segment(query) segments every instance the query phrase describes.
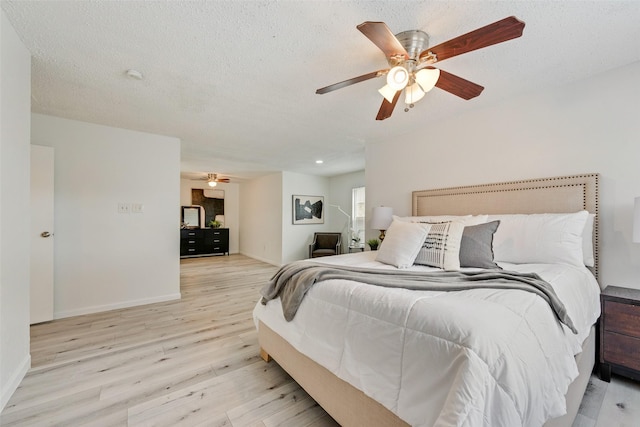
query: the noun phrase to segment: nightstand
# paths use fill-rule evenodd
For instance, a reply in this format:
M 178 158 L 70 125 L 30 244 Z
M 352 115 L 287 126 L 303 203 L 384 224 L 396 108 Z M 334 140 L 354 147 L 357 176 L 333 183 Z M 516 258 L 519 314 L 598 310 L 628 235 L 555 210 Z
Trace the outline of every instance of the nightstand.
M 640 381 L 640 290 L 613 286 L 608 286 L 601 293 L 601 303 L 602 313 L 600 323 L 600 376 L 603 381 L 609 382 L 612 370 L 617 373 Z

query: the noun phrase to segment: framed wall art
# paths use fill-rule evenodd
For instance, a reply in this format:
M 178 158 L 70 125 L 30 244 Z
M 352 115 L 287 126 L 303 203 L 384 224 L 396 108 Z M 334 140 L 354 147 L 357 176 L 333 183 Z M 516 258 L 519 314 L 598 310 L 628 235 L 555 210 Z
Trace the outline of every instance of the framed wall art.
M 292 217 L 294 225 L 311 224 L 324 224 L 324 196 L 293 195 L 292 198 Z

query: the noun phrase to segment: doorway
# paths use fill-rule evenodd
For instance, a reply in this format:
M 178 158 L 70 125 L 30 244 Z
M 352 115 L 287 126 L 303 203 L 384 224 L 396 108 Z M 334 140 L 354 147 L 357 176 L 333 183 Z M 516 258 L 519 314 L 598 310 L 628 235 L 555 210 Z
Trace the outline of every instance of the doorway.
M 31 155 L 30 194 L 31 206 L 29 211 L 31 216 L 30 238 L 31 244 L 30 273 L 30 324 L 53 320 L 54 300 L 54 239 L 54 148 L 45 146 L 31 145 Z

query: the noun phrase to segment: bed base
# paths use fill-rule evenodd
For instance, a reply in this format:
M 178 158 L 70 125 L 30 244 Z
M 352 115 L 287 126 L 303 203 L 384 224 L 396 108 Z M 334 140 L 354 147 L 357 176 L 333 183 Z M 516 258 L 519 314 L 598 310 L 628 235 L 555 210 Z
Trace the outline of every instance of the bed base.
M 324 409 L 342 426 L 382 426 L 396 427 L 409 425 L 382 405 L 348 383 L 335 376 L 329 371 L 298 351 L 277 333 L 260 321 L 258 331 L 261 357 L 266 361 L 273 359 Z M 576 356 L 579 370 L 579 375 L 570 385 L 566 395 L 567 405 L 567 415 L 546 422 L 543 427 L 571 427 L 576 416 L 590 377 L 595 361 L 595 327 L 592 327 L 591 333 L 583 343 L 583 351 Z
M 261 321 L 258 328 L 259 343 L 261 348 L 261 354 L 273 359 L 335 420 L 342 426 L 371 426 L 408 427 L 409 425 L 379 403 L 366 395 L 361 391 L 334 375 L 326 369 L 298 351 L 284 339 Z

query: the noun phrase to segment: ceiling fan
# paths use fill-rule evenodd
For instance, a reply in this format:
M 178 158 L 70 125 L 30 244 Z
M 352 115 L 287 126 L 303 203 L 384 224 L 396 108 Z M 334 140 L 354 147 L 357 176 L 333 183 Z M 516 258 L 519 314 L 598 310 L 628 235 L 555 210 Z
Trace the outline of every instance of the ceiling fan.
M 206 179 L 205 177 L 198 179 L 207 181 L 208 185 L 212 187 L 214 187 L 219 183 L 229 183 L 231 179 L 225 178 L 218 178 L 217 174 L 208 173 Z
M 462 54 L 520 37 L 522 35 L 525 23 L 512 16 L 480 28 L 435 46 L 428 47 L 429 36 L 421 30 L 409 30 L 394 35 L 384 22 L 376 22 L 366 21 L 356 27 L 385 54 L 389 67 L 324 87 L 317 90 L 316 94 L 324 94 L 357 83 L 381 76 L 387 76 L 387 84 L 378 91 L 385 97 L 375 119 L 382 120 L 390 117 L 404 89 L 405 94 L 406 112 L 434 86 L 467 100 L 477 97 L 483 91 L 484 87 L 435 67 L 431 64 Z

